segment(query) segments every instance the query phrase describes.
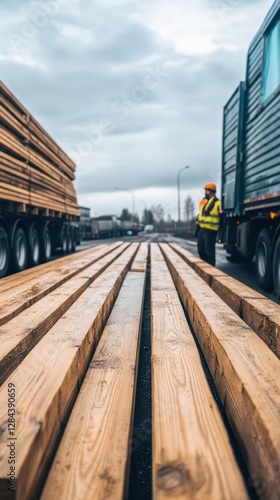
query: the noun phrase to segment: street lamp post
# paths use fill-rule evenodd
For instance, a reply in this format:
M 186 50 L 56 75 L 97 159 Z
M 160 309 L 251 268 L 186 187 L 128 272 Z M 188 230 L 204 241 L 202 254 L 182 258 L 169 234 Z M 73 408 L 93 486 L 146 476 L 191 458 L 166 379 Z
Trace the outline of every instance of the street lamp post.
M 190 168 L 190 166 L 186 166 L 178 170 L 177 175 L 177 184 L 178 202 L 178 224 L 179 224 L 181 220 L 180 201 L 180 173 L 184 170 Z

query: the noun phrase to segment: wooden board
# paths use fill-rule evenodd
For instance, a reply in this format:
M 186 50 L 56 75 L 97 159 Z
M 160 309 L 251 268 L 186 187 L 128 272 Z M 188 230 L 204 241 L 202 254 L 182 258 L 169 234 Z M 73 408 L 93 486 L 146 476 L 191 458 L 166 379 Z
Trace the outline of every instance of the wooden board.
M 77 204 L 75 189 L 73 185 L 75 165 L 71 159 L 66 155 L 4 85 L 0 81 L 0 145 L 1 149 L 0 160 L 1 177 L 0 194 L 0 199 L 27 205 L 26 211 L 33 207 L 39 209 L 50 209 L 78 218 L 80 214 Z
M 168 288 L 166 292 L 167 272 L 162 278 L 162 269 L 167 267 L 163 257 L 159 258 L 152 250 L 151 272 L 152 357 L 152 404 L 153 428 L 153 499 L 209 499 L 217 500 L 246 498 L 246 490 L 230 444 L 229 438 L 216 403 L 212 395 L 202 367 L 201 360 L 194 340 L 186 320 L 182 306 L 170 274 L 168 278 Z M 161 289 L 159 289 L 159 280 L 161 280 Z M 156 284 L 154 289 L 154 279 Z
M 176 244 L 169 244 L 197 273 L 200 276 L 208 283 L 219 297 L 237 314 L 242 318 L 245 322 L 270 348 L 280 359 L 280 306 L 244 284 L 201 260 L 188 251 Z
M 20 284 L 5 293 L 0 306 L 0 325 L 5 323 L 41 299 L 49 293 L 56 289 L 72 277 L 79 273 L 82 266 L 78 259 L 77 265 L 73 269 L 68 266 L 61 268 L 58 266 L 48 272 L 40 274 L 40 280 L 36 274 L 30 279 Z M 92 257 L 87 259 L 85 267 L 87 267 L 111 251 L 111 248 L 106 248 L 99 251 L 93 252 Z M 119 254 L 130 244 L 125 242 L 125 244 L 113 251 L 115 255 Z
M 47 144 L 50 149 L 58 156 L 74 171 L 75 169 L 75 163 L 73 162 L 43 128 L 35 119 L 7 88 L 1 81 L 0 83 L 0 106 L 6 108 L 7 111 L 9 111 L 10 117 L 16 118 L 18 122 L 24 126 L 27 126 L 30 131 L 34 133 L 37 137 Z
M 128 243 L 100 258 L 100 257 L 93 259 L 93 263 L 78 273 L 73 273 L 73 277 L 62 284 L 53 291 L 49 291 L 41 300 L 37 301 L 30 307 L 1 327 L 0 334 L 0 383 L 2 383 L 20 363 L 23 359 L 48 331 L 98 276 L 117 259 L 128 246 Z
M 135 258 L 131 268 L 131 271 L 138 272 L 142 272 L 146 273 L 147 265 L 148 254 L 149 246 L 148 248 L 148 243 L 145 242 L 140 244 L 140 247 Z
M 211 289 L 167 244 L 159 244 L 166 259 L 178 291 L 207 362 L 229 420 L 251 475 L 251 480 L 255 480 L 263 485 L 261 498 L 269 500 L 278 498 L 280 489 L 280 478 L 276 464 L 280 464 L 280 361 L 267 346 Z
M 38 278 L 48 272 L 58 269 L 67 274 L 67 267 L 72 266 L 79 269 L 83 268 L 83 265 L 87 266 L 88 262 L 92 263 L 91 257 L 103 252 L 106 248 L 110 252 L 122 244 L 122 242 L 117 242 L 109 245 L 105 244 L 99 245 L 95 247 L 91 247 L 85 250 L 60 257 L 60 258 L 44 263 L 32 268 L 30 268 L 15 274 L 0 279 L 0 293 L 2 294 L 6 291 L 14 287 L 22 284 L 35 277 Z
M 0 497 L 6 499 L 9 449 L 7 447 L 7 384 L 11 382 L 16 386 L 16 417 L 17 459 L 16 475 L 17 487 L 16 498 L 22 500 L 36 498 L 51 456 L 57 444 L 62 424 L 66 421 L 89 363 L 122 284 L 135 255 L 138 246 L 131 245 L 111 266 L 94 281 L 34 348 L 11 375 L 0 389 L 0 419 L 2 431 L 0 438 L 1 453 L 0 458 Z
M 41 497 L 42 500 L 78 498 L 82 500 L 104 498 L 114 500 L 122 500 L 126 491 L 130 457 L 130 443 L 132 428 L 138 361 L 139 342 L 143 304 L 145 275 L 138 272 L 129 272 L 125 280 L 94 355 L 69 420 Z

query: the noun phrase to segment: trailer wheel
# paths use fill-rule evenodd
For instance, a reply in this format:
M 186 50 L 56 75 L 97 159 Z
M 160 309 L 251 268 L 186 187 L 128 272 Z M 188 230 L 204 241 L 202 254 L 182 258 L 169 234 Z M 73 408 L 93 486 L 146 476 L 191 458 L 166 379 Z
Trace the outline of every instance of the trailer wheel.
M 28 246 L 26 237 L 24 232 L 22 228 L 17 228 L 15 232 L 13 241 L 12 250 L 13 263 L 15 271 L 22 271 L 27 268 L 28 256 Z
M 271 290 L 272 286 L 271 263 L 271 241 L 267 229 L 262 229 L 258 237 L 256 248 L 256 255 L 255 266 L 258 279 L 260 285 L 262 289 L 267 291 Z
M 74 231 L 71 231 L 70 236 L 70 250 L 71 252 L 75 252 L 76 251 L 77 241 L 77 237 L 76 230 L 72 230 Z
M 62 253 L 65 254 L 69 251 L 69 235 L 67 226 L 64 226 L 62 230 L 61 241 Z
M 43 262 L 47 262 L 50 260 L 52 252 L 52 244 L 50 231 L 47 225 L 45 227 L 42 234 L 42 238 L 41 253 Z
M 9 247 L 8 236 L 4 228 L 0 226 L 0 278 L 5 277 L 8 271 L 9 265 L 10 256 Z
M 39 233 L 36 227 L 32 226 L 30 229 L 29 236 L 30 252 L 30 256 L 31 264 L 35 266 L 37 266 L 40 262 L 40 244 Z
M 280 236 L 279 234 L 276 244 L 273 257 L 273 263 L 272 267 L 273 271 L 272 272 L 273 276 L 274 290 L 279 296 L 280 294 Z

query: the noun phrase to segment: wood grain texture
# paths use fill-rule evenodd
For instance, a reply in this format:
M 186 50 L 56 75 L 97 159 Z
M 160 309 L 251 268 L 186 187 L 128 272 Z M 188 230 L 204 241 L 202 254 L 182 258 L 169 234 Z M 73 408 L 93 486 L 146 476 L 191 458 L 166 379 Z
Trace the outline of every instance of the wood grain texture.
M 42 500 L 78 498 L 82 500 L 106 498 L 108 500 L 122 500 L 125 494 L 130 458 L 130 445 L 138 364 L 138 355 L 144 292 L 145 277 L 143 273 L 129 272 L 125 280 L 94 355 L 69 420 L 41 497 Z
M 93 263 L 64 283 L 49 293 L 20 314 L 4 325 L 0 329 L 0 383 L 2 384 L 22 360 L 56 322 L 61 317 L 86 289 L 110 264 L 116 260 L 130 244 L 126 243 L 108 254 L 100 255 L 92 260 Z
M 197 274 L 203 278 L 205 282 L 209 284 L 213 290 L 234 312 L 240 316 L 245 322 L 270 348 L 280 359 L 280 306 L 264 296 L 260 293 L 251 289 L 251 288 L 214 267 L 206 263 L 188 251 L 176 244 L 169 244 L 183 259 L 188 264 L 195 270 Z
M 7 380 L 0 390 L 0 420 L 1 424 L 0 443 L 1 452 L 0 459 L 0 498 L 7 490 L 7 472 L 9 452 L 6 445 L 7 437 L 7 411 L 6 407 L 7 391 L 7 383 L 11 381 L 16 385 L 16 433 L 18 441 L 16 478 L 17 482 L 16 499 L 25 500 L 36 497 L 51 456 L 57 443 L 61 429 L 61 425 L 65 423 L 77 394 L 79 387 L 122 284 L 135 255 L 138 245 L 131 245 L 111 266 L 94 281 L 34 348 Z
M 14 317 L 57 288 L 79 272 L 110 252 L 112 248 L 102 248 L 104 249 L 93 251 L 87 258 L 81 257 L 76 253 L 76 260 L 72 260 L 72 264 L 62 265 L 57 261 L 53 268 L 47 272 L 42 273 L 39 270 L 39 276 L 35 273 L 30 275 L 28 280 L 18 284 L 9 290 L 6 290 L 5 294 L 2 298 L 0 308 L 0 325 L 2 325 Z M 113 252 L 121 252 L 130 244 L 126 243 Z M 1 283 L 0 290 L 1 292 Z M 1 328 L 0 333 L 1 336 Z
M 246 325 L 168 245 L 159 244 L 166 259 L 177 288 L 207 362 L 229 420 L 251 475 L 250 480 L 258 483 L 259 490 L 261 484 L 261 498 L 269 500 L 279 499 L 280 483 L 279 468 L 280 456 L 280 361 L 260 338 Z
M 112 249 L 116 248 L 122 244 L 122 242 L 118 242 L 110 245 L 98 245 L 98 247 L 92 247 L 82 251 L 81 252 L 63 256 L 58 259 L 44 263 L 32 268 L 28 268 L 25 270 L 18 273 L 1 278 L 0 283 L 0 293 L 2 294 L 8 290 L 19 285 L 27 282 L 34 277 L 38 278 L 48 272 L 56 269 L 60 269 L 61 266 L 71 266 L 75 263 L 77 258 L 87 259 L 88 256 L 94 255 L 98 252 L 102 252 L 102 249 L 108 248 Z
M 132 264 L 131 271 L 136 272 L 142 272 L 146 273 L 147 266 L 148 252 L 149 248 L 148 243 L 145 242 L 140 244 L 140 247 Z
M 77 204 L 76 193 L 73 185 L 75 166 L 73 162 L 51 138 L 47 133 L 19 102 L 7 88 L 0 81 L 0 146 L 1 150 L 0 159 L 1 176 L 0 193 L 1 200 L 11 201 L 16 205 L 22 203 L 39 210 L 50 209 L 60 212 L 78 221 L 81 214 Z
M 230 444 L 227 432 L 205 376 L 200 357 L 169 271 L 163 275 L 163 268 L 167 268 L 167 264 L 152 251 L 151 270 L 152 357 L 152 403 L 153 425 L 153 496 L 154 500 L 169 499 L 194 499 L 217 500 L 246 498 L 246 490 Z M 161 290 L 158 285 L 161 278 Z

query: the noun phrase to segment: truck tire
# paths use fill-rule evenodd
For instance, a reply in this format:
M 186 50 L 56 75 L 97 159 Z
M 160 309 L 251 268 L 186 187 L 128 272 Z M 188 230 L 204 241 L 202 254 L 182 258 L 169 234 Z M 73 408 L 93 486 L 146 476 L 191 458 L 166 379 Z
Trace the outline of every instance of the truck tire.
M 272 269 L 273 278 L 274 290 L 279 296 L 280 294 L 280 236 L 279 234 L 274 251 Z
M 32 226 L 31 227 L 29 233 L 30 258 L 31 264 L 33 266 L 37 266 L 40 262 L 40 244 L 39 233 L 36 227 Z
M 9 247 L 8 236 L 4 228 L 0 226 L 0 278 L 5 277 L 7 274 L 9 266 L 10 254 Z
M 69 232 L 67 226 L 63 226 L 61 238 L 62 255 L 68 253 L 69 249 Z
M 42 234 L 41 249 L 41 254 L 42 260 L 43 262 L 47 262 L 50 260 L 52 252 L 52 244 L 50 231 L 47 225 L 45 227 Z
M 15 230 L 12 247 L 12 251 L 13 267 L 16 272 L 26 269 L 28 261 L 28 246 L 27 241 L 24 230 L 20 227 Z
M 271 261 L 271 242 L 270 237 L 266 229 L 262 229 L 260 232 L 257 240 L 256 251 L 255 267 L 258 280 L 260 287 L 264 290 L 269 292 L 272 288 L 272 284 Z
M 77 237 L 76 230 L 73 229 L 70 234 L 70 250 L 71 252 L 75 252 L 76 251 L 77 241 Z

